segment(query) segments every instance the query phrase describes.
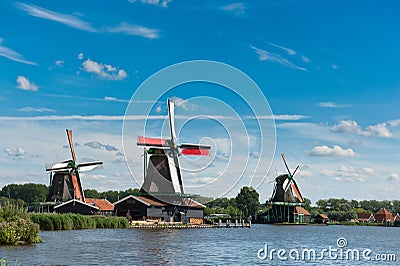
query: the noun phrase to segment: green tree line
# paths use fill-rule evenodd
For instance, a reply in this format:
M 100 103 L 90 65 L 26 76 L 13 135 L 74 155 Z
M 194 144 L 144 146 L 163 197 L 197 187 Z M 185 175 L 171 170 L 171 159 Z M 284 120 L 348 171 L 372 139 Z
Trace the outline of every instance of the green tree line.
M 386 208 L 393 213 L 400 213 L 400 200 L 384 200 L 380 201 L 376 200 L 360 200 L 362 201 L 333 198 L 325 199 L 319 199 L 313 207 L 311 200 L 304 198 L 305 209 L 310 212 L 311 216 L 313 217 L 320 213 L 326 213 L 333 220 L 344 221 L 356 218 L 356 212 L 365 212 L 374 213 L 382 208 Z M 216 213 L 223 214 L 228 214 L 233 218 L 240 218 L 252 216 L 253 220 L 260 213 L 265 212 L 265 205 L 259 203 L 259 195 L 257 191 L 250 187 L 243 187 L 236 197 L 230 198 L 224 197 L 210 201 L 210 198 L 202 197 L 195 198 L 200 202 L 206 202 L 205 216 Z M 27 206 L 35 202 L 44 202 L 49 191 L 49 187 L 43 184 L 28 183 L 26 184 L 10 184 L 3 187 L 0 192 L 0 206 L 4 205 L 8 200 L 12 200 L 14 205 L 19 206 Z M 100 192 L 94 189 L 88 189 L 84 190 L 85 196 L 91 198 L 104 198 L 113 203 L 131 194 L 136 194 L 140 192 L 138 188 L 130 188 L 123 191 L 111 190 Z

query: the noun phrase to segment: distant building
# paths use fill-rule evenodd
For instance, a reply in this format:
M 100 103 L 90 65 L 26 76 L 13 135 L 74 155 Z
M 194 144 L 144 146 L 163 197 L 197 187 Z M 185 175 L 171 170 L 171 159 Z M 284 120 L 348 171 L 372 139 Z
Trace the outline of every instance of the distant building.
M 296 206 L 295 209 L 294 218 L 295 216 L 295 222 L 304 223 L 309 223 L 311 219 L 310 213 L 307 210 L 300 206 Z
M 395 226 L 400 226 L 400 216 L 397 212 L 396 215 L 393 216 L 392 220 L 392 224 Z
M 357 212 L 357 221 L 360 222 L 372 223 L 376 221 L 376 219 L 374 215 L 375 214 L 363 212 L 359 212 L 358 214 Z
M 170 222 L 170 221 L 194 224 L 203 224 L 204 210 L 205 206 L 191 199 L 183 199 L 179 206 L 181 211 L 177 212 L 177 205 L 170 204 L 157 199 L 149 195 L 145 196 L 138 196 L 130 195 L 114 203 L 114 215 L 126 217 L 129 211 L 132 221 L 142 221 L 147 220 L 162 222 Z
M 393 218 L 393 214 L 386 209 L 387 208 L 383 208 L 374 214 L 376 221 L 376 222 L 383 223 L 391 222 L 392 218 Z
M 99 213 L 102 215 L 108 216 L 113 214 L 114 206 L 113 204 L 106 199 L 99 199 L 91 198 L 87 198 L 85 199 L 87 204 L 92 205 L 99 208 Z
M 99 210 L 99 208 L 90 204 L 88 204 L 79 200 L 73 199 L 68 201 L 67 201 L 54 207 L 54 212 L 59 213 L 77 213 L 87 215 L 91 215 L 98 214 Z
M 324 224 L 328 222 L 329 221 L 329 217 L 327 215 L 323 214 L 318 214 L 314 219 L 315 223 L 322 224 Z

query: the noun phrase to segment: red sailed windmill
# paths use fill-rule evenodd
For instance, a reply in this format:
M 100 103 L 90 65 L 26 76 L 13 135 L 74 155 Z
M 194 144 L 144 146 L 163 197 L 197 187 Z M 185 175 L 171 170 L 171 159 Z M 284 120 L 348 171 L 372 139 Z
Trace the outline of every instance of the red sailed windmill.
M 46 171 L 50 173 L 50 188 L 49 193 L 47 199 L 48 202 L 65 202 L 71 200 L 75 200 L 85 202 L 85 198 L 83 190 L 79 173 L 81 172 L 93 170 L 97 168 L 103 164 L 103 162 L 99 161 L 81 163 L 77 164 L 76 159 L 72 138 L 72 130 L 67 129 L 66 131 L 72 158 L 72 159 L 58 163 L 46 165 Z
M 174 112 L 175 106 L 174 102 L 168 99 L 168 111 L 170 131 L 171 135 L 169 139 L 154 138 L 150 138 L 142 136 L 138 136 L 136 145 L 145 147 L 144 155 L 145 167 L 145 171 L 144 182 L 140 192 L 153 193 L 184 194 L 181 174 L 178 157 L 181 155 L 204 156 L 209 155 L 210 145 L 189 144 L 187 143 L 178 144 L 178 143 L 175 131 L 175 117 Z M 147 155 L 150 155 L 149 159 L 147 161 Z
M 275 184 L 273 193 L 271 198 L 267 204 L 269 205 L 269 210 L 261 217 L 264 217 L 264 221 L 268 223 L 299 223 L 308 222 L 309 215 L 307 211 L 301 207 L 304 206 L 303 199 L 302 195 L 298 186 L 294 178 L 294 176 L 299 169 L 299 166 L 296 167 L 292 174 L 287 164 L 284 154 L 282 153 L 281 155 L 288 173 L 279 175 L 275 179 Z M 294 197 L 294 193 L 295 194 L 297 198 Z M 307 219 L 304 217 L 308 217 Z

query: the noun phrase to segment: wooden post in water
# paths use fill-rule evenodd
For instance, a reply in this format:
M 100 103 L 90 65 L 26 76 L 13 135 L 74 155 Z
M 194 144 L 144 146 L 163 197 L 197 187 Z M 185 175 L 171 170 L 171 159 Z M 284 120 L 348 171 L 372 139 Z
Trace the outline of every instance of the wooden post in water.
M 238 226 L 238 221 L 239 220 L 235 219 L 235 228 L 239 227 Z
M 230 228 L 230 220 L 226 220 L 226 227 L 229 228 Z
M 244 219 L 241 219 L 241 225 L 243 229 L 244 227 Z
M 218 227 L 222 227 L 222 220 L 220 219 L 219 218 Z

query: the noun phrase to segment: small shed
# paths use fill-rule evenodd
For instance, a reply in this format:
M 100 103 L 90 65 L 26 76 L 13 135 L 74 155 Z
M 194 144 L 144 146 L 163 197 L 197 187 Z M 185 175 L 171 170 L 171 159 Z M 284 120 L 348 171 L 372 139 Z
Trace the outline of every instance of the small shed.
M 114 205 L 106 199 L 100 199 L 90 198 L 86 198 L 86 203 L 99 208 L 99 211 L 101 215 L 103 215 L 107 216 L 112 215 L 114 209 Z
M 325 224 L 329 221 L 329 217 L 327 215 L 323 214 L 318 214 L 314 219 L 315 223 L 321 224 Z
M 76 213 L 80 214 L 89 215 L 98 214 L 99 210 L 99 208 L 95 206 L 86 203 L 75 199 L 74 199 L 67 201 L 54 207 L 54 212 L 59 213 Z
M 310 214 L 307 210 L 300 206 L 295 206 L 295 210 L 294 215 L 296 221 L 300 223 L 309 223 L 311 219 Z M 297 220 L 296 218 L 297 216 Z

